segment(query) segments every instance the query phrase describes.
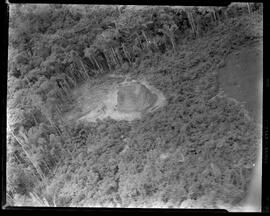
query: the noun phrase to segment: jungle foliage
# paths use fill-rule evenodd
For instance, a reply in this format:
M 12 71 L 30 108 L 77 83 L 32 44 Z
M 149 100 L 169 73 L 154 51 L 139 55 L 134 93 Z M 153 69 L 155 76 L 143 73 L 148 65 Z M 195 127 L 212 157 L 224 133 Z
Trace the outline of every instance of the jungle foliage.
M 216 69 L 224 57 L 237 47 L 249 41 L 261 40 L 263 31 L 257 27 L 262 23 L 262 4 L 232 5 L 228 7 L 147 7 L 136 10 L 127 6 L 65 5 L 16 5 L 10 6 L 8 77 L 7 184 L 7 200 L 11 206 L 29 202 L 33 205 L 54 206 L 138 206 L 143 205 L 150 206 L 157 203 L 167 206 L 180 206 L 184 200 L 198 200 L 216 205 L 215 200 L 230 203 L 239 202 L 245 194 L 256 152 L 256 135 L 253 123 L 246 118 L 246 114 L 241 105 L 225 98 L 215 97 L 218 92 Z M 169 105 L 162 109 L 130 123 L 123 121 L 118 122 L 110 119 L 93 123 L 83 123 L 69 124 L 64 121 L 63 115 L 75 99 L 71 97 L 71 92 L 85 82 L 98 79 L 108 73 L 129 73 L 145 77 L 166 95 Z

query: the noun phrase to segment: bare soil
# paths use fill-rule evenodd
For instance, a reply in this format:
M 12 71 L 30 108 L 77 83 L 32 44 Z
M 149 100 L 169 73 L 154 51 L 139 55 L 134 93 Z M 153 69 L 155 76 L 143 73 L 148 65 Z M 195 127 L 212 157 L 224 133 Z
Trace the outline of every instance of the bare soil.
M 142 111 L 138 111 L 130 112 L 126 113 L 116 109 L 118 104 L 117 97 L 120 85 L 123 84 L 134 83 L 129 81 L 124 80 L 125 77 L 111 78 L 113 77 L 107 77 L 103 82 L 96 84 L 90 83 L 86 83 L 82 86 L 74 91 L 72 96 L 77 99 L 73 102 L 75 107 L 69 112 L 65 116 L 66 121 L 85 121 L 94 122 L 98 119 L 102 120 L 109 117 L 115 120 L 121 121 L 122 120 L 131 121 L 135 119 L 141 118 Z M 151 94 L 156 97 L 155 102 L 142 113 L 148 112 L 152 112 L 165 105 L 166 101 L 165 97 L 162 92 L 157 89 L 153 86 L 149 84 L 146 80 L 137 81 L 150 90 Z

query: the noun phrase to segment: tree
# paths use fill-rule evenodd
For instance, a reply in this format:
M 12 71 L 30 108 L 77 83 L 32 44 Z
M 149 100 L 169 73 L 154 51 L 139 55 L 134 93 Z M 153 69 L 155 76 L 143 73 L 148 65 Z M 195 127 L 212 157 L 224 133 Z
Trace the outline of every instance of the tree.
M 172 45 L 174 53 L 175 51 L 176 53 L 176 44 L 174 38 L 174 33 L 178 28 L 176 24 L 175 24 L 171 26 L 165 25 L 163 25 L 163 29 L 161 29 L 157 30 L 161 32 L 168 37 Z
M 26 156 L 26 157 L 31 163 L 31 164 L 35 169 L 38 174 L 38 175 L 42 181 L 43 180 L 45 179 L 45 176 L 40 168 L 37 164 L 33 159 L 29 153 L 26 149 L 25 147 L 25 143 L 23 143 L 27 140 L 24 139 L 23 141 L 22 139 L 20 140 L 14 133 L 10 127 L 9 130 L 9 131 L 13 137 L 14 137 L 17 142 L 21 147 Z

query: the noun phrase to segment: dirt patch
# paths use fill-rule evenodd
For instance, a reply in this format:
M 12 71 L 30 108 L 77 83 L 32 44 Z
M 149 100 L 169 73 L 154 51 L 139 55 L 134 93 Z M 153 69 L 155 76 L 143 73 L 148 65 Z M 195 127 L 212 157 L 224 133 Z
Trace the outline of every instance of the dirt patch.
M 98 119 L 102 120 L 109 117 L 115 120 L 124 120 L 131 121 L 138 118 L 141 118 L 142 113 L 148 112 L 152 112 L 165 105 L 166 101 L 165 96 L 159 90 L 152 86 L 145 80 L 135 81 L 137 80 L 127 81 L 122 79 L 120 80 L 112 80 L 108 78 L 103 83 L 97 84 L 93 86 L 86 84 L 74 92 L 76 100 L 76 107 L 68 113 L 64 118 L 68 121 L 77 121 L 75 120 L 95 122 Z M 119 103 L 119 91 L 123 90 L 123 86 L 134 85 L 135 82 L 144 88 L 144 90 L 148 92 L 148 95 L 141 95 L 141 97 L 135 98 L 139 101 L 131 101 L 131 103 L 125 104 Z M 130 97 L 125 101 L 130 102 Z M 149 99 L 150 96 L 155 99 Z M 128 108 L 128 112 L 124 111 Z M 141 100 L 148 100 L 146 102 Z
M 224 67 L 219 70 L 219 81 L 220 89 L 224 91 L 227 96 L 234 98 L 240 102 L 243 102 L 245 107 L 248 111 L 251 117 L 256 123 L 261 123 L 262 119 L 262 89 L 263 67 L 263 58 L 262 54 L 263 48 L 262 43 L 255 43 L 242 48 L 236 51 L 231 54 L 225 59 L 225 63 Z
M 117 110 L 121 112 L 125 112 L 126 113 L 136 111 L 142 111 L 146 110 L 150 107 L 155 103 L 157 99 L 157 95 L 156 94 L 152 94 L 150 90 L 144 85 L 137 82 L 133 82 L 119 87 L 117 98 Z

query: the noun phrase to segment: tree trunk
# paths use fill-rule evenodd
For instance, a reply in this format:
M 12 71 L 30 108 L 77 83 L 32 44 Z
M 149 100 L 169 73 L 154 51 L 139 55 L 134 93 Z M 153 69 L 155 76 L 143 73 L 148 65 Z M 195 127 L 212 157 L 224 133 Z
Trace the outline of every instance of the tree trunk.
M 65 102 L 65 96 L 62 91 L 61 88 L 57 87 L 56 89 L 58 90 L 56 91 L 58 96 L 59 96 L 60 100 L 60 101 Z
M 139 44 L 141 47 L 142 50 L 143 48 L 143 46 L 141 42 L 139 34 L 136 32 L 137 37 Z
M 106 51 L 103 52 L 104 54 L 107 65 L 109 69 L 109 71 L 112 71 L 112 69 L 109 57 L 106 52 Z
M 61 112 L 62 113 L 60 109 L 58 104 L 55 104 L 56 110 L 59 116 L 61 116 Z
M 112 51 L 116 61 L 119 66 L 121 66 L 121 64 L 118 58 L 117 59 L 117 55 L 114 49 L 112 47 Z
M 47 120 L 50 122 L 51 126 L 55 128 L 59 135 L 60 137 L 62 135 L 61 131 L 59 129 L 55 124 L 51 118 L 52 117 L 46 116 Z
M 115 52 L 118 59 L 120 63 L 120 66 L 123 64 L 122 57 L 119 49 L 117 47 L 115 51 Z
M 70 89 L 78 86 L 77 85 L 76 83 L 69 75 L 65 74 L 66 77 L 69 83 L 70 81 L 71 85 L 73 86 L 70 86 L 70 84 L 68 84 Z
M 95 64 L 92 59 L 91 56 L 88 56 L 89 62 L 90 60 L 91 65 L 93 68 L 94 70 L 95 68 Z
M 81 63 L 82 67 L 87 79 L 89 80 L 90 78 L 87 72 L 87 70 L 86 70 L 84 65 L 81 59 L 79 59 L 80 63 Z
M 62 78 L 64 85 L 63 86 L 67 94 L 68 95 L 70 91 L 71 88 L 67 80 L 66 74 L 64 74 L 63 76 L 63 80 Z
M 146 46 L 149 51 L 148 40 L 148 39 L 144 31 L 145 30 L 141 30 L 143 36 L 146 42 Z
M 44 158 L 43 162 L 47 169 L 50 174 L 52 173 L 51 169 L 48 164 L 46 160 Z
M 98 62 L 95 57 L 96 56 L 92 56 L 93 59 L 99 71 L 102 71 L 100 66 Z
M 113 49 L 114 48 L 110 48 L 110 51 L 112 59 L 116 67 L 118 64 L 117 59 L 116 61 L 114 54 Z
M 215 24 L 217 21 L 217 19 L 215 11 L 213 9 L 212 13 L 214 18 Z
M 38 126 L 38 122 L 34 114 L 32 112 L 32 116 L 34 120 L 36 126 L 37 124 Z
M 61 89 L 64 93 L 67 97 L 68 96 L 68 92 L 65 86 L 63 86 L 61 82 L 57 83 L 59 84 Z
M 170 39 L 173 47 L 173 51 L 176 52 L 176 46 L 173 36 L 171 36 Z
M 251 12 L 250 3 L 247 3 L 248 13 L 251 14 Z
M 115 61 L 116 65 L 120 65 L 117 58 L 113 48 L 111 48 L 112 52 L 112 54 L 114 61 Z
M 72 64 L 70 64 L 68 71 L 69 75 L 67 76 L 73 81 L 71 82 L 75 83 L 75 86 L 77 86 L 76 78 L 72 70 Z
M 76 69 L 73 63 L 71 63 L 71 70 L 73 77 L 74 75 L 74 80 L 77 82 L 79 78 L 77 72 L 76 74 Z
M 26 134 L 21 130 L 19 130 L 19 133 L 21 136 L 21 138 L 22 136 L 25 143 L 29 143 L 29 140 Z
M 16 153 L 17 152 L 14 152 L 14 156 L 18 162 L 18 164 L 22 164 L 21 160 L 19 159 Z
M 17 141 L 22 148 L 28 159 L 31 163 L 39 175 L 39 177 L 40 177 L 42 181 L 43 179 L 44 181 L 45 177 L 43 173 L 38 165 L 36 165 L 34 161 L 33 161 L 31 157 L 28 153 L 24 147 L 24 146 L 15 135 L 11 129 L 10 128 L 11 133 L 13 136 Z
M 189 21 L 191 25 L 193 33 L 196 35 L 196 29 L 192 14 L 192 12 L 188 11 L 187 12 Z
M 77 64 L 73 62 L 72 65 L 74 73 L 80 82 L 82 78 L 83 80 L 83 76 L 79 69 L 80 68 L 75 67 L 78 66 Z
M 128 60 L 131 65 L 131 61 L 127 51 L 125 48 L 124 44 L 122 44 L 123 51 L 125 55 L 125 56 Z

